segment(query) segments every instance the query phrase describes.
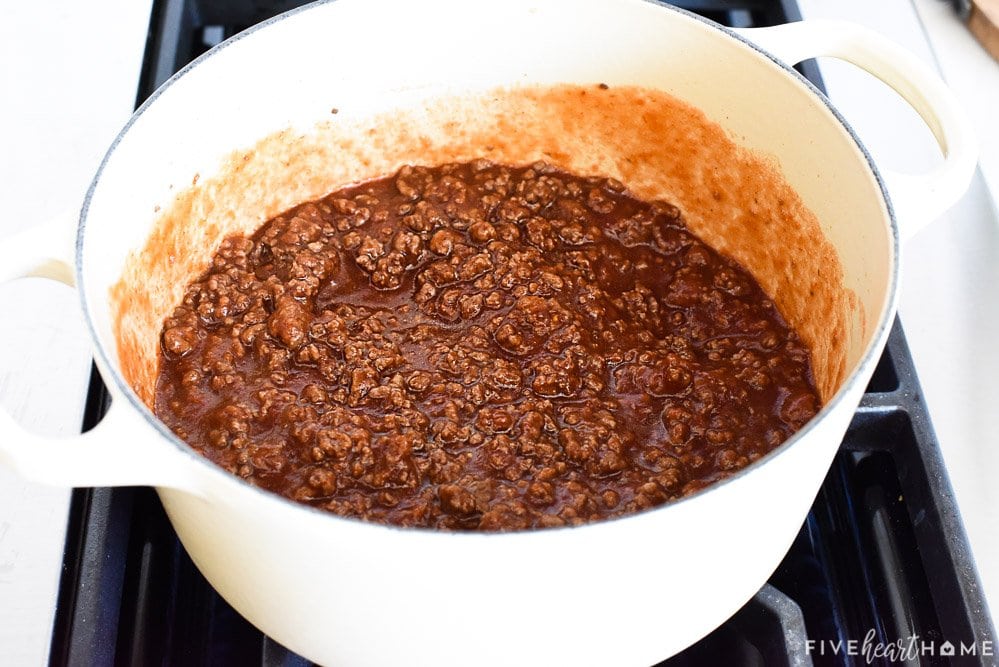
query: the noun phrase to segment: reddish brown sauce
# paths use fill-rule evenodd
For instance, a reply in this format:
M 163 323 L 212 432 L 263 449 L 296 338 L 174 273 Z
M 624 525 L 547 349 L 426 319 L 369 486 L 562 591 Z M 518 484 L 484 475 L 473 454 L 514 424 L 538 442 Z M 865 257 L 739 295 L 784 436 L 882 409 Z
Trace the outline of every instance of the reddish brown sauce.
M 348 188 L 278 215 L 251 237 L 228 237 L 164 325 L 155 411 L 177 434 L 212 461 L 260 486 L 332 512 L 388 523 L 458 529 L 507 530 L 581 523 L 645 509 L 692 492 L 737 471 L 775 447 L 812 417 L 819 406 L 806 349 L 750 275 L 688 233 L 676 206 L 638 201 L 614 180 L 576 177 L 545 165 L 517 168 L 478 163 L 403 168 L 396 176 Z

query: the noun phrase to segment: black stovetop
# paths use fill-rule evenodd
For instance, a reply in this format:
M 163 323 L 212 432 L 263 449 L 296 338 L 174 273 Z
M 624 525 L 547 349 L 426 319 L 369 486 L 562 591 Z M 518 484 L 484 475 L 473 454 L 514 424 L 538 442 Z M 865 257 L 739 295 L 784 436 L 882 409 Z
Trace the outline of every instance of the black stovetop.
M 999 648 L 938 446 L 900 325 L 896 321 L 884 354 L 825 481 L 793 546 L 766 585 L 745 607 L 706 638 L 661 665 L 890 665 L 997 664 Z M 307 666 L 311 664 L 260 633 L 226 604 L 200 575 L 178 541 L 153 490 L 145 488 L 74 490 L 50 658 L 51 665 Z M 138 99 L 139 103 L 176 70 L 220 41 L 261 20 L 304 3 L 291 0 L 157 0 L 154 4 Z M 801 18 L 792 0 L 687 0 L 674 3 L 726 25 L 741 27 L 771 25 Z M 110 400 L 95 372 L 91 384 L 83 429 L 98 423 Z M 798 68 L 821 89 L 814 62 Z M 872 656 L 879 647 L 889 655 Z

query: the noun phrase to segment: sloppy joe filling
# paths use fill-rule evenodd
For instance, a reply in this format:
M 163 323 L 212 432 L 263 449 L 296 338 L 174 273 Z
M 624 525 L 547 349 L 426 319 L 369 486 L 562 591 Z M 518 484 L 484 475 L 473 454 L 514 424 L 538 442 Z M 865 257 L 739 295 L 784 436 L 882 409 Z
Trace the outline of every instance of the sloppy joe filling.
M 684 227 L 680 210 L 668 203 L 638 201 L 616 180 L 575 176 L 543 164 L 514 168 L 482 161 L 431 167 L 405 166 L 394 176 L 349 187 L 278 215 L 251 236 L 228 237 L 163 326 L 155 412 L 173 431 L 211 461 L 261 487 L 334 513 L 399 525 L 465 530 L 510 530 L 577 524 L 643 510 L 692 493 L 743 468 L 776 447 L 812 417 L 819 407 L 806 348 L 748 273 L 698 240 Z

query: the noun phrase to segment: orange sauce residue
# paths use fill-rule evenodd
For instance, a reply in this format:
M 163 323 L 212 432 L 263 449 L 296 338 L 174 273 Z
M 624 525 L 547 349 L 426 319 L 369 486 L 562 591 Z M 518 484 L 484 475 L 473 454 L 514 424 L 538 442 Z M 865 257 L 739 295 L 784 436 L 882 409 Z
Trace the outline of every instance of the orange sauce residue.
M 811 349 L 817 384 L 822 400 L 828 400 L 846 376 L 846 342 L 851 314 L 860 307 L 844 285 L 837 253 L 821 233 L 818 222 L 769 159 L 737 146 L 722 128 L 698 110 L 665 93 L 641 88 L 564 85 L 540 88 L 516 88 L 447 99 L 378 116 L 352 119 L 342 113 L 307 132 L 283 130 L 262 139 L 250 149 L 233 151 L 216 174 L 198 178 L 163 209 L 145 246 L 128 258 L 120 281 L 110 291 L 122 373 L 146 404 L 152 404 L 162 320 L 180 301 L 186 284 L 205 269 L 212 253 L 226 234 L 250 233 L 266 220 L 299 203 L 315 199 L 348 184 L 390 174 L 405 163 L 433 164 L 484 158 L 515 165 L 544 160 L 576 174 L 615 177 L 642 199 L 665 199 L 680 207 L 688 226 L 705 241 L 749 269 Z

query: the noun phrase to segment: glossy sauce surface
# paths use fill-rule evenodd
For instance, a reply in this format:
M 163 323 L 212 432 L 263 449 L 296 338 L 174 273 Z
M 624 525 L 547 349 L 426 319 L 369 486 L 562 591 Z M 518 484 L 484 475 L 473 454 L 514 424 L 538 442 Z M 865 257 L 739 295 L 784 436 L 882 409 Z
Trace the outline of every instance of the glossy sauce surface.
M 774 448 L 813 416 L 819 407 L 806 349 L 750 275 L 687 232 L 679 209 L 665 202 L 639 202 L 614 180 L 576 177 L 542 164 L 516 168 L 483 162 L 404 168 L 393 177 L 353 186 L 269 220 L 254 236 L 226 238 L 207 272 L 189 287 L 182 303 L 164 323 L 155 412 L 182 438 L 215 463 L 263 487 L 332 512 L 388 523 L 457 529 L 508 530 L 574 524 L 633 512 L 673 500 L 731 474 Z

